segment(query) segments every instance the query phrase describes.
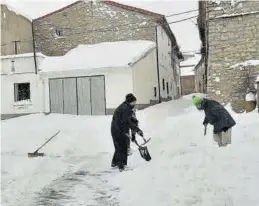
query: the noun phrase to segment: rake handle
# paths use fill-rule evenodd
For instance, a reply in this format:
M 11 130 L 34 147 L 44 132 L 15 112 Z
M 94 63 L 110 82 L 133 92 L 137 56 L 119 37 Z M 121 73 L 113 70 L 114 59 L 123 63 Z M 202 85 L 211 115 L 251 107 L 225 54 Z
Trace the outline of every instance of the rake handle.
M 60 133 L 60 130 L 57 132 L 50 138 L 40 147 L 33 153 L 37 153 L 38 151 L 39 150 L 44 146 L 58 134 Z

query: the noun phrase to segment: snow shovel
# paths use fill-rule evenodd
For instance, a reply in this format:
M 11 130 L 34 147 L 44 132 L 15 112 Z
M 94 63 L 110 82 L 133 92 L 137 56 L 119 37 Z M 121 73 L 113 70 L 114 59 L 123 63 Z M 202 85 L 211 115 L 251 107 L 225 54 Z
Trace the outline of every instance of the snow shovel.
M 140 153 L 141 157 L 147 161 L 150 161 L 151 159 L 151 157 L 148 150 L 146 146 L 144 146 L 144 147 L 139 145 L 137 141 L 136 140 L 134 141 L 135 143 L 138 147 L 138 149 Z
M 60 130 L 57 132 L 50 138 L 41 146 L 34 152 L 32 153 L 28 153 L 28 157 L 37 157 L 42 156 L 40 157 L 44 156 L 44 153 L 38 153 L 38 149 L 39 150 L 44 146 L 57 135 L 60 133 Z

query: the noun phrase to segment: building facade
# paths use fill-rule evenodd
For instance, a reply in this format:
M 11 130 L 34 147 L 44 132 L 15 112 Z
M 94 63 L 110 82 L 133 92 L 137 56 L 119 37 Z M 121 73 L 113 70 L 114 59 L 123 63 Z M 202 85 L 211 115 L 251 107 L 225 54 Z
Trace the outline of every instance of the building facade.
M 206 79 L 205 80 L 208 96 L 222 103 L 232 102 L 232 106 L 235 111 L 242 111 L 242 102 L 244 102 L 246 89 L 249 86 L 248 81 L 249 77 L 248 73 L 252 73 L 248 67 L 237 67 L 233 65 L 250 60 L 257 60 L 259 57 L 259 1 L 220 1 L 219 3 L 215 1 L 199 1 L 199 16 L 198 20 L 200 35 L 202 42 L 202 49 L 201 49 L 204 58 L 205 72 Z M 244 70 L 246 70 L 246 74 L 244 77 Z
M 42 52 L 43 54 L 52 56 L 63 55 L 80 44 L 92 44 L 104 42 L 108 42 L 134 40 L 149 40 L 156 43 L 157 57 L 157 69 L 160 86 L 157 89 L 161 100 L 176 99 L 179 95 L 179 78 L 177 70 L 178 59 L 182 57 L 175 38 L 164 16 L 156 13 L 110 1 L 87 2 L 83 1 L 78 1 L 61 9 L 34 20 L 33 25 L 35 34 L 36 46 L 36 50 Z M 169 72 L 165 74 L 160 72 L 161 66 Z M 169 95 L 165 88 L 168 84 L 168 88 L 173 88 Z

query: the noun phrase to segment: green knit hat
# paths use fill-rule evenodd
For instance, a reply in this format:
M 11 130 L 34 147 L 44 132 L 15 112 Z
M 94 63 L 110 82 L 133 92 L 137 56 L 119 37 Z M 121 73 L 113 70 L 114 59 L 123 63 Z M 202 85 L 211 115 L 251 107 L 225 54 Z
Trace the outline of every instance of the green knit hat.
M 196 106 L 202 105 L 201 104 L 203 99 L 199 97 L 195 96 L 193 96 L 192 99 L 193 104 Z

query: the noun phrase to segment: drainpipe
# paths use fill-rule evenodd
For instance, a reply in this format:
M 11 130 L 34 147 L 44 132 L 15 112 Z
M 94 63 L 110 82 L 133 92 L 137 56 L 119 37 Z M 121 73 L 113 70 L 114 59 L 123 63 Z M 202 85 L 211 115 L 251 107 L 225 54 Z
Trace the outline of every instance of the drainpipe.
M 156 49 L 157 63 L 157 70 L 158 84 L 158 89 L 159 103 L 161 103 L 161 97 L 160 82 L 160 77 L 159 64 L 159 60 L 158 45 L 158 38 L 157 25 L 156 27 Z
M 36 55 L 35 40 L 34 32 L 33 21 L 32 22 L 32 30 L 33 44 L 33 49 L 34 57 L 35 71 L 36 76 L 38 71 L 37 64 Z

